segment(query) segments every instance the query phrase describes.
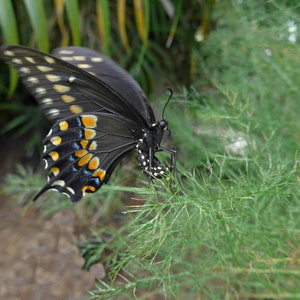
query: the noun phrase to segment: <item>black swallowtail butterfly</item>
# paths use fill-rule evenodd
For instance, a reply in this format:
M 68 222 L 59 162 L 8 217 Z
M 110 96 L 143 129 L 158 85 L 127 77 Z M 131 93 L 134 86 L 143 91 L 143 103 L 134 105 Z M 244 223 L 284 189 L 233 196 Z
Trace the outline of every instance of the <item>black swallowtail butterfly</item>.
M 155 152 L 163 150 L 160 145 L 164 131 L 168 129 L 168 124 L 166 120 L 157 121 L 144 93 L 135 80 L 124 70 L 111 60 L 99 53 L 89 49 L 80 47 L 68 47 L 56 49 L 51 55 L 23 46 L 1 46 L 0 51 L 0 56 L 6 63 L 11 64 L 16 68 L 23 82 L 38 102 L 48 119 L 56 122 L 45 139 L 43 155 L 47 169 L 49 173 L 48 182 L 36 196 L 35 199 L 49 189 L 54 189 L 67 195 L 74 202 L 79 201 L 84 195 L 97 191 L 103 184 L 107 183 L 114 169 L 125 155 L 136 147 L 138 151 L 138 158 L 142 171 L 150 177 L 156 178 L 162 176 L 166 170 L 155 156 Z

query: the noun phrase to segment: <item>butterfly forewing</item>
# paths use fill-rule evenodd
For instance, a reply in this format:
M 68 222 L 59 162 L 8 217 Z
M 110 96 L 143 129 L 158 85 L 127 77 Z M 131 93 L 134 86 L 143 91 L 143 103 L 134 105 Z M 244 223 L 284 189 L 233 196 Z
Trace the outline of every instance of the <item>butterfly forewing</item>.
M 85 70 L 105 83 L 125 98 L 127 102 L 136 108 L 143 116 L 148 123 L 148 125 L 155 123 L 155 119 L 153 111 L 147 100 L 147 97 L 137 82 L 132 78 L 128 72 L 118 66 L 114 61 L 95 51 L 84 47 L 66 47 L 54 49 L 52 55 L 66 61 L 67 62 Z
M 124 114 L 128 118 L 137 122 L 142 126 L 147 126 L 148 122 L 135 108 L 112 88 L 104 82 L 89 73 L 85 70 L 58 58 L 24 46 L 6 46 L 1 48 L 0 53 L 1 57 L 8 63 L 14 65 L 18 72 L 23 82 L 39 103 L 48 119 L 53 120 L 59 120 L 72 115 L 76 115 L 89 112 L 108 112 L 114 114 Z

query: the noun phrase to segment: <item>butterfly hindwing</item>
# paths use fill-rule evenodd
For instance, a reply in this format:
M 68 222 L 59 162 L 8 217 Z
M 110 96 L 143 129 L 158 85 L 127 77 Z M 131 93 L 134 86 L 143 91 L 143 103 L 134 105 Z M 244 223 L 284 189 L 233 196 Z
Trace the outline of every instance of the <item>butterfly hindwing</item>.
M 54 189 L 66 194 L 75 202 L 87 193 L 92 193 L 99 189 L 103 183 L 107 182 L 113 170 L 123 156 L 136 147 L 138 137 L 141 133 L 137 127 L 133 134 L 132 128 L 136 124 L 131 124 L 131 121 L 123 117 L 117 117 L 113 115 L 105 113 L 94 113 L 96 114 L 82 115 L 74 117 L 70 117 L 56 123 L 52 128 L 44 141 L 44 150 L 43 155 L 46 165 L 46 167 L 49 172 L 48 183 L 41 192 L 42 193 L 48 189 Z

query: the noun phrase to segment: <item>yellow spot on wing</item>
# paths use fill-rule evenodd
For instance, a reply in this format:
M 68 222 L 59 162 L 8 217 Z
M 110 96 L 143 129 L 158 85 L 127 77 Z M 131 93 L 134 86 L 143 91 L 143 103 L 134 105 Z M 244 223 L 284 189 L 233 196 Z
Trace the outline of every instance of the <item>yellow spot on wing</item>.
M 83 112 L 83 111 L 82 107 L 81 107 L 77 105 L 71 105 L 69 108 L 70 111 L 74 114 L 79 114 Z
M 60 130 L 63 131 L 67 130 L 69 126 L 69 124 L 65 121 L 63 121 L 59 123 Z
M 42 72 L 48 72 L 53 70 L 53 68 L 41 65 L 38 65 L 37 68 L 39 70 Z
M 52 158 L 53 161 L 57 161 L 59 158 L 59 153 L 55 151 L 52 151 L 47 154 Z
M 58 136 L 54 136 L 56 137 L 52 137 L 50 140 L 53 145 L 57 145 L 61 144 L 62 138 Z
M 50 167 L 50 172 L 55 176 L 57 176 L 58 175 L 60 171 L 58 167 L 52 167 L 51 169 Z
M 89 149 L 90 150 L 96 150 L 97 148 L 97 143 L 98 142 L 94 141 L 90 144 Z
M 62 95 L 61 97 L 62 101 L 66 103 L 70 103 L 76 100 L 75 97 L 68 95 Z
M 82 116 L 82 123 L 83 123 L 85 127 L 92 128 L 96 127 L 97 123 L 97 117 L 92 115 L 84 115 L 86 116 Z
M 56 82 L 62 79 L 61 78 L 61 77 L 57 75 L 50 74 L 46 74 L 45 77 L 51 82 Z
M 54 90 L 60 93 L 62 93 L 70 91 L 70 87 L 68 86 L 58 84 L 54 84 L 53 87 Z

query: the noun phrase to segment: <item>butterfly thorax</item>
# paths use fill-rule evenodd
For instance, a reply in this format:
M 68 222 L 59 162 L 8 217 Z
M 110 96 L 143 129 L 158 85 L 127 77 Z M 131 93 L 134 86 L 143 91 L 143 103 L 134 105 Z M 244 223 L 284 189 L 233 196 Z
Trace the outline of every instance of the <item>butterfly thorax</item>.
M 165 173 L 165 169 L 154 155 L 154 153 L 160 150 L 160 144 L 163 137 L 164 131 L 168 129 L 168 124 L 166 120 L 161 120 L 150 127 L 144 131 L 144 136 L 139 142 L 137 146 L 138 150 L 138 159 L 140 163 L 141 168 L 144 173 L 149 176 L 152 177 L 152 176 L 158 178 Z

